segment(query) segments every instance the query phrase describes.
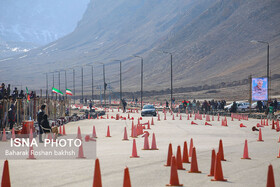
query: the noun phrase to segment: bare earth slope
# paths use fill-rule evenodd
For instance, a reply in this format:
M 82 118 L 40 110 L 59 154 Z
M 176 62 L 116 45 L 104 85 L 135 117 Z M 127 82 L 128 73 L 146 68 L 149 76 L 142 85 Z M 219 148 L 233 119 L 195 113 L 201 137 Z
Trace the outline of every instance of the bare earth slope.
M 266 72 L 266 46 L 261 44 L 254 45 L 249 42 L 254 39 L 267 41 L 271 44 L 270 57 L 272 74 L 279 74 L 280 46 L 280 1 L 264 1 L 260 0 L 252 1 L 238 1 L 204 0 L 196 1 L 170 0 L 162 1 L 158 0 L 150 1 L 138 0 L 134 1 L 124 0 L 115 1 L 111 0 L 97 0 L 90 3 L 87 10 L 82 19 L 73 33 L 46 46 L 29 52 L 23 56 L 19 56 L 9 60 L 0 60 L 1 78 L 6 79 L 19 78 L 27 84 L 36 88 L 41 88 L 45 81 L 43 73 L 82 64 L 102 62 L 107 63 L 115 59 L 126 60 L 123 65 L 124 89 L 128 91 L 138 89 L 140 80 L 138 60 L 131 58 L 131 54 L 138 54 L 144 57 L 144 82 L 146 90 L 161 90 L 169 87 L 170 59 L 167 55 L 157 53 L 156 50 L 165 50 L 173 52 L 174 74 L 174 87 L 187 86 L 218 83 L 224 81 L 242 80 L 250 74 L 254 76 L 264 76 Z M 107 77 L 116 83 L 111 86 L 118 89 L 117 75 L 118 71 L 117 66 L 113 66 L 107 70 Z M 86 84 L 92 79 L 85 79 Z

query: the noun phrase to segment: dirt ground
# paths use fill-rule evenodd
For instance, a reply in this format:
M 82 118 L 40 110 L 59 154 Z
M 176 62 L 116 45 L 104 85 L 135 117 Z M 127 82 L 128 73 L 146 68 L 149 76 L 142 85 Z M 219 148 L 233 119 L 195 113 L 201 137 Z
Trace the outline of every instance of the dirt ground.
M 221 121 L 217 121 L 217 116 L 215 116 L 215 120 L 210 122 L 213 126 L 205 126 L 205 118 L 202 120 L 187 119 L 186 114 L 182 114 L 182 120 L 175 116 L 175 120 L 172 120 L 172 116 L 168 113 L 167 120 L 163 120 L 163 115 L 160 111 L 161 122 L 154 118 L 155 125 L 151 126 L 151 130 L 146 130 L 150 133 L 149 140 L 150 147 L 152 139 L 151 133 L 155 133 L 157 146 L 159 150 L 142 150 L 144 143 L 142 136 L 135 137 L 139 158 L 130 158 L 132 151 L 132 146 L 133 138 L 129 137 L 129 141 L 122 141 L 124 133 L 124 127 L 127 127 L 128 137 L 131 133 L 131 126 L 132 120 L 98 119 L 82 120 L 66 124 L 66 134 L 76 134 L 78 125 L 81 129 L 82 134 L 91 134 L 93 125 L 95 125 L 97 136 L 97 157 L 100 161 L 102 179 L 102 183 L 104 187 L 123 186 L 124 167 L 129 167 L 131 183 L 133 187 L 149 187 L 164 186 L 169 183 L 170 177 L 170 167 L 165 167 L 169 143 L 172 143 L 173 154 L 176 154 L 177 146 L 181 145 L 181 153 L 183 150 L 183 144 L 186 140 L 189 148 L 191 138 L 196 149 L 198 166 L 199 170 L 203 173 L 190 173 L 186 172 L 190 169 L 190 164 L 182 164 L 186 170 L 178 170 L 179 182 L 185 186 L 244 186 L 249 187 L 262 186 L 266 186 L 268 165 L 273 164 L 275 182 L 276 186 L 280 186 L 280 158 L 277 158 L 279 151 L 279 132 L 272 130 L 270 126 L 262 128 L 263 143 L 258 141 L 258 131 L 252 131 L 252 127 L 261 121 L 253 119 L 239 121 L 235 118 L 233 122 L 229 117 L 227 127 L 221 126 Z M 67 186 L 92 186 L 95 160 L 91 159 L 53 160 L 23 160 L 9 160 L 10 177 L 12 186 L 17 187 L 28 186 L 54 186 L 58 187 Z M 225 182 L 211 182 L 212 177 L 206 176 L 210 173 L 211 157 L 211 149 L 218 151 L 219 141 L 221 138 L 223 142 L 224 153 L 226 161 L 222 161 L 222 166 L 224 177 L 229 181 Z M 242 159 L 245 139 L 248 139 L 248 145 L 250 160 Z M 142 123 L 151 122 L 152 117 L 143 117 Z M 110 127 L 111 138 L 106 137 L 107 129 L 108 124 Z M 109 117 L 117 115 L 117 110 L 108 112 Z M 133 113 L 129 115 L 136 119 L 141 116 L 139 113 Z M 0 160 L 0 170 L 2 174 L 4 160 Z M 7 144 L 10 142 L 0 142 L 0 150 L 3 144 Z M 191 121 L 195 121 L 199 125 L 191 125 Z M 240 128 L 240 123 L 248 127 Z M 128 114 L 119 113 L 127 117 Z M 88 150 L 84 150 L 85 157 Z M 137 125 L 137 119 L 133 122 Z

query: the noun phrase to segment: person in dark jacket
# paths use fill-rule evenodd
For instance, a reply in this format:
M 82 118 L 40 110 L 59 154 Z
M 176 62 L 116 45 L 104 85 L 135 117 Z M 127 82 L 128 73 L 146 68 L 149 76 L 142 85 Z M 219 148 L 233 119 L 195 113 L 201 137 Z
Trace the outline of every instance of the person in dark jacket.
M 44 113 L 43 118 L 41 122 L 41 126 L 43 127 L 42 131 L 44 132 L 42 133 L 51 133 L 52 132 L 52 128 L 50 127 L 47 114 L 45 114 Z
M 11 92 L 10 84 L 8 84 L 7 91 L 7 96 L 10 96 Z
M 234 101 L 231 107 L 230 112 L 235 113 L 236 113 L 237 109 L 237 103 Z
M 15 108 L 13 104 L 12 104 L 9 110 L 8 111 L 8 121 L 10 126 L 10 130 L 11 128 L 12 130 L 15 123 L 16 119 L 15 114 Z
M 16 100 L 18 96 L 18 91 L 16 86 L 15 88 L 12 95 L 14 100 Z
M 42 143 L 43 143 L 42 138 L 43 131 L 41 127 L 42 123 L 41 125 L 43 118 L 44 114 L 45 114 L 44 110 L 45 110 L 46 105 L 42 105 L 40 110 L 39 111 L 37 115 L 37 119 L 39 128 L 39 142 Z

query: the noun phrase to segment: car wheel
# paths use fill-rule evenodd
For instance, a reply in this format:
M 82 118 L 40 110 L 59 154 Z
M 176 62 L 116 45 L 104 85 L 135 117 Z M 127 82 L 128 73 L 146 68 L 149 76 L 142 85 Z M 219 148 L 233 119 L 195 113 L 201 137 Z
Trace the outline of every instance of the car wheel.
M 153 116 L 156 116 L 156 113 L 154 113 Z

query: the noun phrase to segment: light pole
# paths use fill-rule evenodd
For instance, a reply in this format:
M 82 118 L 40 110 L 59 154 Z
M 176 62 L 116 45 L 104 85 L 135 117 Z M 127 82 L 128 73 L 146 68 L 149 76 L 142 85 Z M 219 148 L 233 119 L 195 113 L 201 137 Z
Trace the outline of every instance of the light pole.
M 60 71 L 64 71 L 65 73 L 65 92 L 67 88 L 67 81 L 66 72 L 67 74 L 66 70 L 62 69 L 64 70 L 60 70 Z M 67 101 L 67 94 L 65 94 L 65 97 Z
M 59 73 L 58 74 L 59 78 L 58 76 L 59 82 L 59 91 L 60 89 L 60 71 L 54 71 Z M 60 94 L 59 96 L 59 102 L 61 99 Z M 56 95 L 56 100 L 57 98 L 57 93 Z
M 134 56 L 134 57 L 142 59 L 141 60 L 141 111 L 143 107 L 143 100 L 142 102 L 143 96 L 143 57 L 135 55 Z
M 84 102 L 83 97 L 83 65 L 81 68 L 81 81 L 82 85 L 81 83 L 82 89 L 82 104 Z
M 117 61 L 120 63 L 120 104 L 122 100 L 122 61 L 120 60 L 114 60 Z
M 73 70 L 73 95 L 74 105 L 75 103 L 75 69 L 73 68 L 69 68 Z
M 171 100 L 170 107 L 172 111 L 172 106 L 173 92 L 173 60 L 172 62 L 173 58 L 172 60 L 173 56 L 171 52 L 163 51 L 162 52 L 162 53 L 169 54 L 170 55 L 171 63 L 171 95 L 170 102 Z
M 48 99 L 48 73 L 46 73 L 46 99 Z
M 93 87 L 94 89 L 93 76 L 93 65 L 89 64 L 85 64 L 88 66 L 91 66 L 92 82 L 92 103 L 94 103 L 94 97 L 93 99 L 94 95 L 94 91 Z
M 53 83 L 52 87 L 54 88 L 54 72 L 49 72 L 52 73 L 53 73 Z M 53 96 L 53 91 L 52 94 L 52 99 L 54 99 Z
M 268 45 L 267 46 L 267 85 L 268 89 L 267 92 L 268 96 L 268 100 L 269 102 L 270 94 L 270 88 L 269 84 L 270 86 L 269 82 L 270 84 L 269 69 L 269 43 L 265 41 L 261 41 L 253 40 L 250 42 L 254 44 L 260 43 Z M 268 101 L 267 103 L 267 107 L 269 107 Z

